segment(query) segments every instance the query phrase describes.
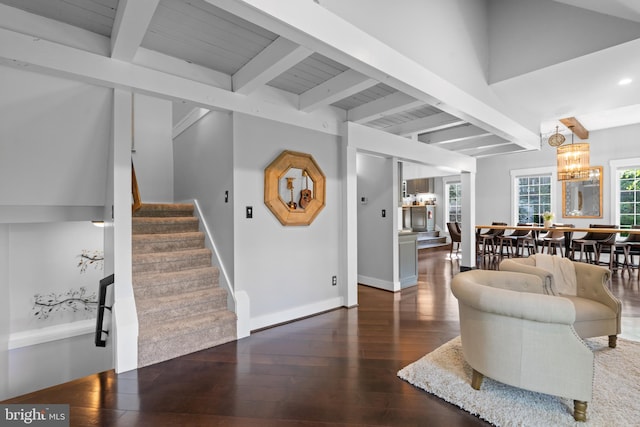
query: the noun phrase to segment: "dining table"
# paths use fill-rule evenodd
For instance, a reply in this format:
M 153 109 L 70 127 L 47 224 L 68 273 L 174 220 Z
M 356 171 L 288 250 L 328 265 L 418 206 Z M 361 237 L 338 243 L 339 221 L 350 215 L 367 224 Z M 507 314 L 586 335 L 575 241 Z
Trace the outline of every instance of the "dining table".
M 514 225 L 476 225 L 476 234 L 479 235 L 484 230 L 492 229 L 495 230 L 526 230 L 533 231 L 537 237 L 540 232 L 548 232 L 552 230 L 564 232 L 565 256 L 569 257 L 571 248 L 571 244 L 574 233 L 586 233 L 590 232 L 599 233 L 617 233 L 640 234 L 640 229 L 632 228 L 601 228 L 579 227 L 570 227 L 554 226 L 548 227 L 536 225 Z M 625 258 L 627 255 L 628 250 L 625 250 Z

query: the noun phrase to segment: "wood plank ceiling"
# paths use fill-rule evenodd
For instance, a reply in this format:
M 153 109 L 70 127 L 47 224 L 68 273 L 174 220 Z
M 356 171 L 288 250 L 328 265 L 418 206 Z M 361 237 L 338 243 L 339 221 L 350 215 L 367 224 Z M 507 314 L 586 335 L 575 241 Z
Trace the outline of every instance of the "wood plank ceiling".
M 141 48 L 196 65 L 231 79 L 232 90 L 246 94 L 262 84 L 299 97 L 299 110 L 308 111 L 327 105 L 342 110 L 347 119 L 379 130 L 411 138 L 470 156 L 480 157 L 520 151 L 524 148 L 453 116 L 367 76 L 363 75 L 332 59 L 295 44 L 257 25 L 201 0 L 159 0 L 140 44 Z M 119 0 L 0 0 L 0 3 L 86 30 L 111 38 Z

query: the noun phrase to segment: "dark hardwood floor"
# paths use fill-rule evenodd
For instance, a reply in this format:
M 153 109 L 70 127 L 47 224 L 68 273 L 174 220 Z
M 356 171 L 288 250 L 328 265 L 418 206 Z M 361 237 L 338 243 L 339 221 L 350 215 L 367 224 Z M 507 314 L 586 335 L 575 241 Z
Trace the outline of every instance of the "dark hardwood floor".
M 166 362 L 118 375 L 111 371 L 90 376 L 10 400 L 3 403 L 71 404 L 71 425 L 128 426 L 379 426 L 483 426 L 487 423 L 399 379 L 396 375 L 398 370 L 458 335 L 457 301 L 449 291 L 450 278 L 459 270 L 458 261 L 450 261 L 448 249 L 424 249 L 419 252 L 420 284 L 396 294 L 364 286 L 359 286 L 359 307 L 350 309 L 340 309 L 254 333 L 250 337 Z M 640 302 L 637 270 L 630 277 L 613 274 L 612 291 L 623 300 L 625 327 L 631 335 L 639 331 Z

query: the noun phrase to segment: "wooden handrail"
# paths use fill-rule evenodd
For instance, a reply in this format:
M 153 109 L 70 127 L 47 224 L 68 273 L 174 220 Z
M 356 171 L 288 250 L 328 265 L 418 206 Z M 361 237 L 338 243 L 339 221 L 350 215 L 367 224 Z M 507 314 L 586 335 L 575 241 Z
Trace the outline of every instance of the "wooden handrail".
M 132 188 L 132 194 L 133 200 L 132 209 L 132 213 L 134 213 L 140 209 L 142 205 L 136 175 L 134 166 L 132 161 L 131 167 L 132 177 L 131 176 Z

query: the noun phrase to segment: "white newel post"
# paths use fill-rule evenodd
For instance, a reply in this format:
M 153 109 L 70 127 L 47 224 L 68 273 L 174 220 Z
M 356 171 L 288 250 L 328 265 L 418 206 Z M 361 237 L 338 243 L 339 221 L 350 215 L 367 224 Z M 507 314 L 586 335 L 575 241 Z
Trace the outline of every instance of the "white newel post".
M 113 248 L 115 281 L 114 286 L 113 327 L 113 334 L 115 371 L 119 373 L 137 368 L 138 364 L 137 360 L 138 322 L 132 284 L 132 242 L 131 183 L 132 112 L 132 97 L 130 92 L 119 89 L 114 89 L 113 144 L 113 181 L 114 185 L 113 196 Z

